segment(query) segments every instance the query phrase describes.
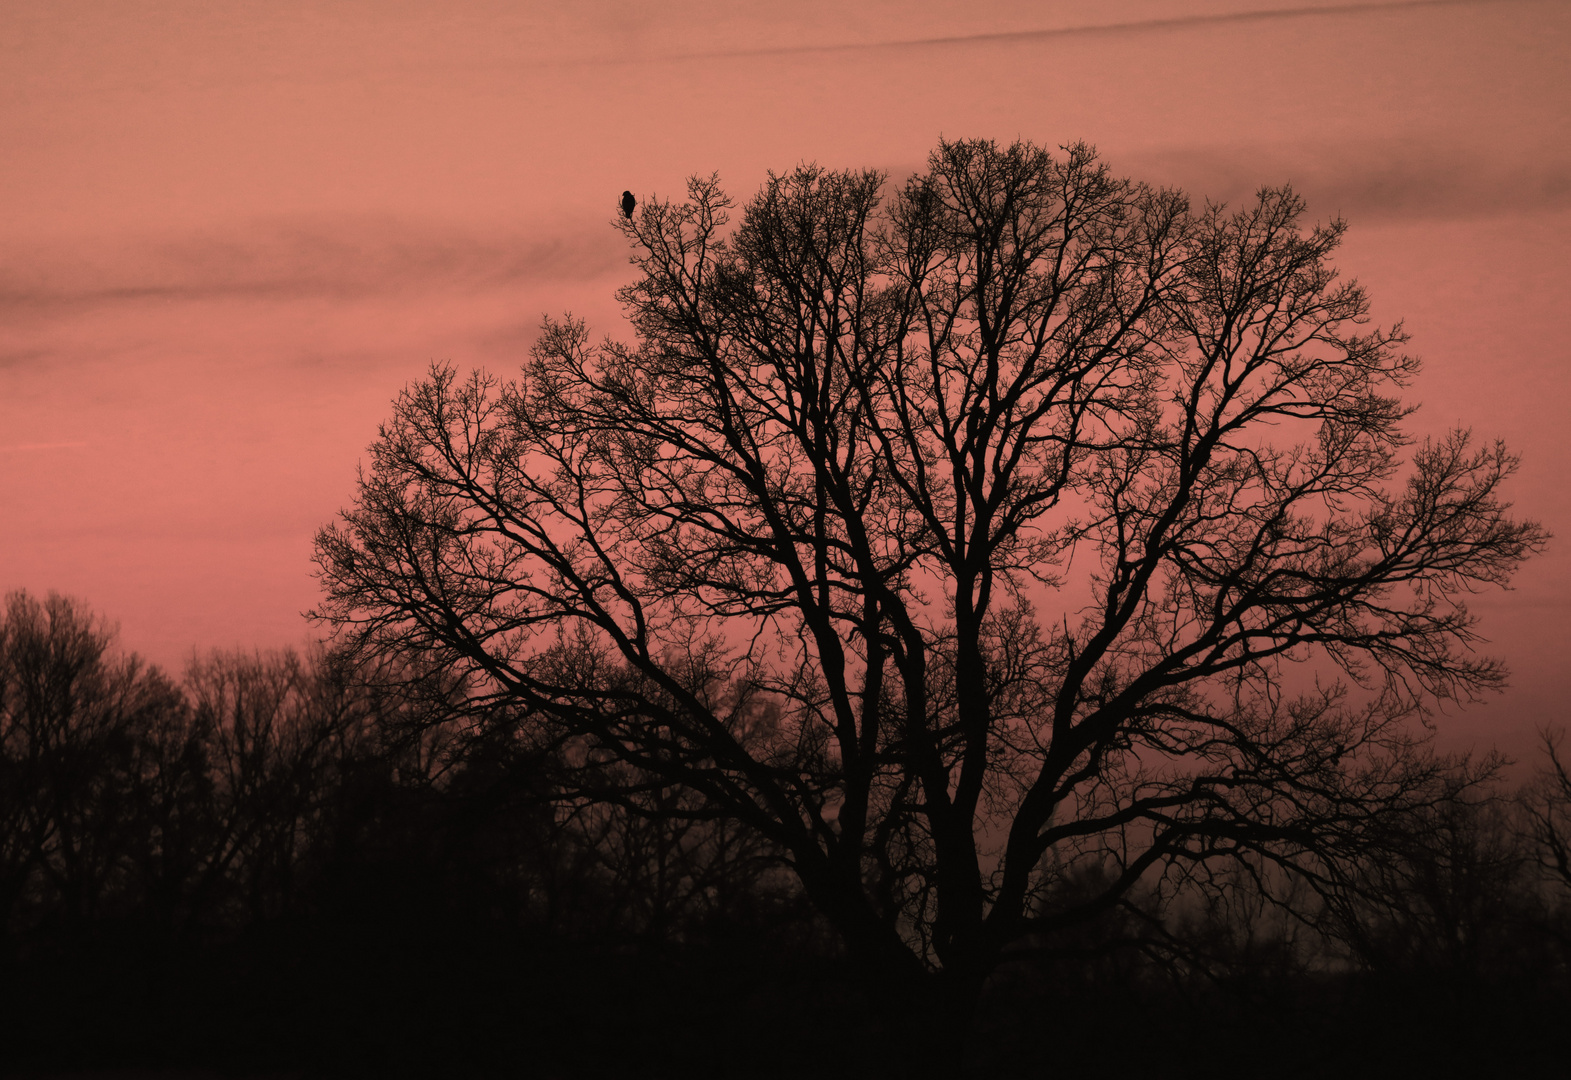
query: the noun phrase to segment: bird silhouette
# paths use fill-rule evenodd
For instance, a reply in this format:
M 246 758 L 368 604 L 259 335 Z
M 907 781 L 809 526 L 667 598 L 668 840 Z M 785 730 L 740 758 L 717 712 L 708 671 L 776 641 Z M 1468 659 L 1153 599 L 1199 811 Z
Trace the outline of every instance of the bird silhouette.
M 621 210 L 624 218 L 630 219 L 636 206 L 636 201 L 633 195 L 630 191 L 624 191 L 621 200 Z

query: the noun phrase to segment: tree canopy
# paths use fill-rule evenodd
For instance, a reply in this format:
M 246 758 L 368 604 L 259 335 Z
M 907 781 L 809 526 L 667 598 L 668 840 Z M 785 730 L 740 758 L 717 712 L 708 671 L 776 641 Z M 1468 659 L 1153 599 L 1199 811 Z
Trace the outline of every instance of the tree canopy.
M 1011 945 L 1180 886 L 1223 862 L 1331 887 L 1339 858 L 1363 849 L 1388 817 L 1429 806 L 1460 780 L 1425 749 L 1413 718 L 1501 683 L 1502 666 L 1476 654 L 1467 594 L 1505 582 L 1545 534 L 1512 516 L 1500 493 L 1515 458 L 1462 432 L 1415 442 L 1399 392 L 1419 370 L 1400 327 L 1373 326 L 1365 291 L 1330 265 L 1345 223 L 1305 225 L 1305 202 L 1284 186 L 1234 210 L 1116 177 L 1090 148 L 942 141 L 924 171 L 895 186 L 883 174 L 804 167 L 771 178 L 739 213 L 713 177 L 693 179 L 682 202 L 647 199 L 619 227 L 631 245 L 635 279 L 619 292 L 635 338 L 595 342 L 580 320 L 548 321 L 522 370 L 510 378 L 440 366 L 399 396 L 349 510 L 316 538 L 325 598 L 317 614 L 357 651 L 469 674 L 475 708 L 500 701 L 525 738 L 556 749 L 583 796 L 742 824 L 767 842 L 854 953 L 882 971 L 939 970 L 974 986 Z

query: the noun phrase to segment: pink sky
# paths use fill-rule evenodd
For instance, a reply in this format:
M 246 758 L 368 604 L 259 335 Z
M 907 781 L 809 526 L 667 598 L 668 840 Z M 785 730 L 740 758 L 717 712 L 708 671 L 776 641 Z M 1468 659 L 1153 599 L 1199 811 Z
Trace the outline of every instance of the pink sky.
M 769 2 L 252 2 L 0 0 L 0 589 L 73 593 L 121 624 L 124 644 L 178 671 L 193 647 L 292 645 L 312 633 L 298 615 L 316 601 L 310 537 L 350 499 L 357 465 L 397 390 L 437 358 L 504 371 L 523 356 L 543 313 L 573 310 L 601 330 L 620 330 L 612 292 L 630 272 L 609 221 L 621 191 L 678 195 L 687 174 L 717 171 L 733 195 L 748 197 L 766 173 L 806 161 L 910 173 L 942 136 L 1094 142 L 1119 171 L 1221 200 L 1290 179 L 1320 218 L 1342 213 L 1353 226 L 1338 265 L 1370 287 L 1380 320 L 1404 319 L 1428 367 L 1413 391 L 1419 433 L 1465 423 L 1482 436 L 1504 435 L 1525 460 L 1512 491 L 1521 511 L 1571 538 L 1568 319 L 1571 301 L 1571 6 L 1558 0 L 1302 4 L 1239 0 L 1078 3 Z M 1485 632 L 1516 673 L 1507 695 L 1441 722 L 1446 742 L 1529 752 L 1535 725 L 1567 722 L 1571 566 L 1563 539 L 1521 573 L 1516 592 L 1479 597 Z

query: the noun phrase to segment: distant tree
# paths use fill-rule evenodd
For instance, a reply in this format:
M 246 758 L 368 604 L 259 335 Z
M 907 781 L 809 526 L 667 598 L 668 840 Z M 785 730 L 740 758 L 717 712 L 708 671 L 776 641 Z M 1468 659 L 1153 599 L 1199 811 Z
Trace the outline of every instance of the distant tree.
M 6 597 L 0 619 L 0 930 L 22 930 L 51 919 L 74 929 L 123 912 L 142 899 L 134 873 L 133 852 L 145 820 L 140 799 L 144 732 L 181 721 L 185 705 L 176 687 L 158 669 L 112 651 L 113 630 L 77 601 L 52 593 L 43 601 L 19 591 Z
M 1504 984 L 1527 978 L 1536 964 L 1531 956 L 1542 899 L 1529 874 L 1528 850 L 1517 840 L 1510 818 L 1511 804 L 1482 789 L 1394 820 L 1378 854 L 1354 865 L 1344 888 L 1332 897 L 1320 925 L 1346 947 L 1354 963 L 1372 972 L 1421 978 L 1432 985 L 1445 981 L 1460 984 L 1492 979 Z
M 717 180 L 693 179 L 685 203 L 648 201 L 619 226 L 633 248 L 638 278 L 619 292 L 638 339 L 594 345 L 580 321 L 549 322 L 517 379 L 439 368 L 399 396 L 351 509 L 317 536 L 326 623 L 363 656 L 400 656 L 470 674 L 479 699 L 524 709 L 535 738 L 581 763 L 584 795 L 627 805 L 672 786 L 671 816 L 738 821 L 766 839 L 865 968 L 895 981 L 933 971 L 961 1009 L 1010 946 L 1150 895 L 1220 861 L 1276 865 L 1313 882 L 1378 835 L 1380 818 L 1446 798 L 1448 773 L 1408 724 L 1426 705 L 1496 687 L 1503 668 L 1470 652 L 1474 622 L 1461 599 L 1480 585 L 1503 585 L 1544 533 L 1510 517 L 1499 491 L 1516 462 L 1499 443 L 1478 446 L 1462 431 L 1408 448 L 1397 391 L 1418 371 L 1400 330 L 1369 327 L 1365 291 L 1330 268 L 1344 223 L 1303 226 L 1304 202 L 1284 187 L 1235 212 L 1118 178 L 1083 145 L 1058 158 L 1028 143 L 941 142 L 926 170 L 889 193 L 882 174 L 805 168 L 770 178 L 733 227 Z
M 384 755 L 372 729 L 375 716 L 372 701 L 349 685 L 328 656 L 284 651 L 254 654 L 213 652 L 190 663 L 185 681 L 194 727 L 205 749 L 209 798 L 205 811 L 207 846 L 192 884 L 192 909 L 220 922 L 263 924 L 289 912 L 301 902 L 304 883 L 299 880 L 332 844 L 328 819 L 360 768 L 384 766 Z
M 1562 756 L 1563 731 L 1546 730 L 1542 733 L 1543 751 L 1546 763 L 1537 779 L 1524 792 L 1523 804 L 1528 820 L 1528 832 L 1539 868 L 1555 881 L 1571 889 L 1571 770 Z

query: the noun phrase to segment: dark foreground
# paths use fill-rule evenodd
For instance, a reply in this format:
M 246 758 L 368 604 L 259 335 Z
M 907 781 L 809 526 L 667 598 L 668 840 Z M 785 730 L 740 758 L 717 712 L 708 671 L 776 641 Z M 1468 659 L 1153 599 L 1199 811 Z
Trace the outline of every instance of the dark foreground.
M 727 820 L 686 813 L 663 784 L 630 805 L 576 796 L 564 764 L 500 721 L 475 728 L 450 719 L 450 699 L 348 680 L 323 658 L 214 656 L 193 664 L 183 684 L 108 652 L 108 635 L 71 601 L 10 598 L 7 650 L 0 651 L 0 1072 L 9 1075 L 396 1077 L 759 1077 L 1008 1076 L 1292 1077 L 1565 1075 L 1571 1055 L 1571 771 L 1551 752 L 1552 773 L 1514 792 L 1499 785 L 1404 818 L 1342 874 L 1343 889 L 1318 897 L 1261 871 L 1206 874 L 1165 895 L 1145 890 L 1008 958 L 970 1009 L 925 987 L 862 982 L 774 849 Z M 1057 876 L 1060 889 L 1100 888 L 1093 868 Z
M 596 950 L 543 941 L 478 939 L 460 929 L 436 939 L 409 941 L 388 924 L 344 922 L 297 936 L 265 935 L 203 951 L 161 955 L 124 941 L 32 958 L 7 970 L 0 1010 L 0 1041 L 9 1075 L 60 1075 L 131 1069 L 149 1077 L 185 1072 L 251 1076 L 870 1077 L 948 1074 L 930 1050 L 933 1025 L 959 1023 L 958 1017 L 888 1016 L 833 958 L 754 939 L 717 940 L 680 948 Z M 1183 987 L 1144 970 L 1109 979 L 1108 964 L 1019 964 L 993 982 L 965 1043 L 965 1075 L 1350 1076 L 1560 1074 L 1567 1064 L 1567 998 L 1538 980 L 1473 982 L 1437 977 L 1281 979 L 1267 971 L 1219 985 Z

